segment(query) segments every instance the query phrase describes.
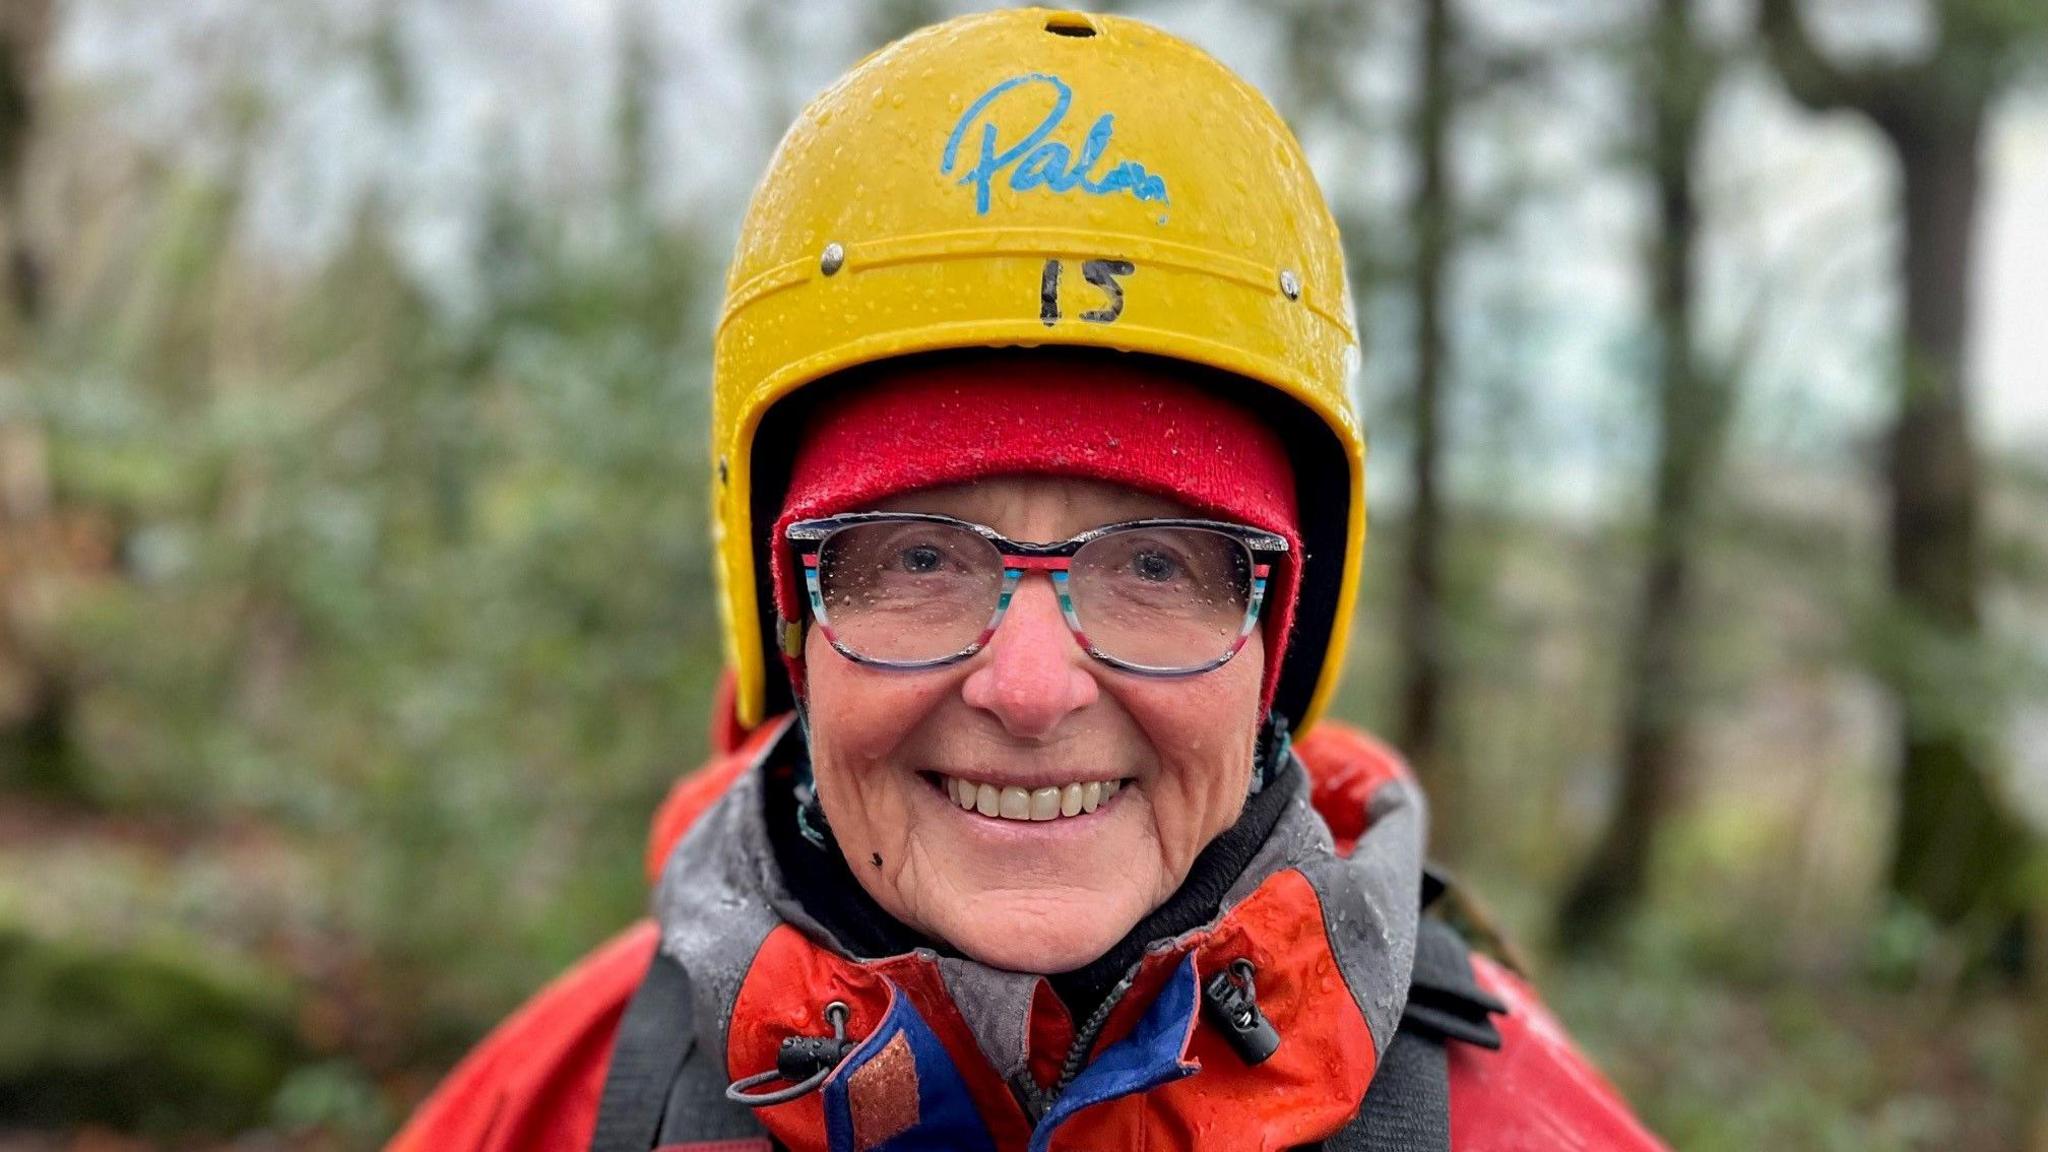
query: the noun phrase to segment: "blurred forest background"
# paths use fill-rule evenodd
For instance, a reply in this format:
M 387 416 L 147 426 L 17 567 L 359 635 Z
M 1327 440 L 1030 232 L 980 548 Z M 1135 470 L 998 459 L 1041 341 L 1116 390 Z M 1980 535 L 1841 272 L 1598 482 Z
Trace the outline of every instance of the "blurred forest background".
M 757 0 L 0 0 L 0 1148 L 373 1148 L 473 1040 L 536 987 L 643 909 L 642 836 L 657 798 L 701 759 L 720 655 L 707 581 L 706 372 L 723 267 L 748 187 L 801 102 L 880 42 L 955 9 L 931 0 L 796 6 Z M 1344 223 L 1363 324 L 1374 455 L 1373 551 L 1342 715 L 1401 741 L 1436 794 L 1436 846 L 1505 924 L 1557 1009 L 1655 1127 L 1680 1149 L 2048 1150 L 2048 7 L 2035 0 L 1203 0 L 1119 5 L 1202 43 L 1269 93 L 1303 137 Z

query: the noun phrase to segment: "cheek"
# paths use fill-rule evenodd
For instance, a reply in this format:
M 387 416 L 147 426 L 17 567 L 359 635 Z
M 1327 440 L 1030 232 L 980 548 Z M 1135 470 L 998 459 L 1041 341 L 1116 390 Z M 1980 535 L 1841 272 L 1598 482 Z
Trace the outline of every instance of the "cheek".
M 905 804 L 900 789 L 914 781 L 907 772 L 892 771 L 895 754 L 951 690 L 951 677 L 927 673 L 909 674 L 862 667 L 838 655 L 814 629 L 806 641 L 806 685 L 813 772 L 835 831 L 848 845 L 890 842 L 902 838 Z
M 1157 757 L 1158 776 L 1147 788 L 1162 849 L 1172 870 L 1182 873 L 1204 846 L 1238 818 L 1248 788 L 1259 723 L 1263 660 L 1237 659 L 1212 673 L 1183 680 L 1127 679 L 1113 692 L 1146 735 Z

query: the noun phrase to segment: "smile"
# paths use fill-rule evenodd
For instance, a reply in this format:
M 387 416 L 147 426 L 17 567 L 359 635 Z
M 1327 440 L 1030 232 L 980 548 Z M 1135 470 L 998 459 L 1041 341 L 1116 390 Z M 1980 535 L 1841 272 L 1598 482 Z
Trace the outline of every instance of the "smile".
M 1031 789 L 1015 786 L 1000 787 L 939 774 L 932 774 L 927 777 L 960 808 L 993 819 L 1021 822 L 1043 822 L 1092 813 L 1115 796 L 1124 784 L 1121 780 L 1077 782 Z

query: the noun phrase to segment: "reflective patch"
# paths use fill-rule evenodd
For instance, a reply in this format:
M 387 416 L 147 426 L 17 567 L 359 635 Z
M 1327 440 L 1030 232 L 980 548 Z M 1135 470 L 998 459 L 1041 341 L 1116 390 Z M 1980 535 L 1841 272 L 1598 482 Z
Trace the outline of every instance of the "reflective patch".
M 994 1144 L 953 1059 L 899 987 L 891 986 L 891 1006 L 878 1027 L 847 1058 L 822 1089 L 828 1149 L 832 1152 L 995 1152 Z
M 847 1086 L 855 1152 L 869 1152 L 914 1126 L 919 1118 L 919 1082 L 915 1059 L 906 1036 L 899 1031 L 876 1056 L 848 1077 Z

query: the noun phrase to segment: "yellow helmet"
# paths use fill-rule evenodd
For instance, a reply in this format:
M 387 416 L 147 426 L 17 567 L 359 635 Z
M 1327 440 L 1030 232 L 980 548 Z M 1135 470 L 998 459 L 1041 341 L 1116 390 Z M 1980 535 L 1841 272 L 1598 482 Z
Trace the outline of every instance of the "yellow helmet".
M 1263 97 L 1206 53 L 1149 25 L 1123 18 L 1025 8 L 961 17 L 922 30 L 876 52 L 809 104 L 782 140 L 749 206 L 732 263 L 716 337 L 713 383 L 714 525 L 721 608 L 740 724 L 751 726 L 788 704 L 789 686 L 772 646 L 795 643 L 796 625 L 773 619 L 767 535 L 786 487 L 794 405 L 781 403 L 810 383 L 862 364 L 911 354 L 973 347 L 1067 345 L 1139 353 L 1207 366 L 1238 377 L 1294 446 L 1305 552 L 1293 639 L 1284 658 L 1273 708 L 1304 730 L 1327 703 L 1342 666 L 1365 537 L 1363 428 L 1354 386 L 1359 347 L 1337 229 L 1296 139 Z

